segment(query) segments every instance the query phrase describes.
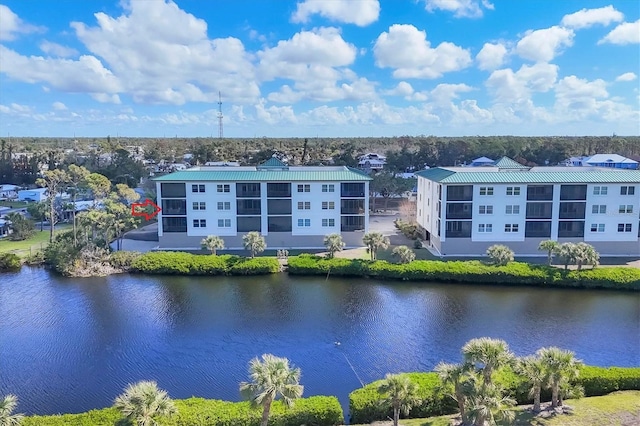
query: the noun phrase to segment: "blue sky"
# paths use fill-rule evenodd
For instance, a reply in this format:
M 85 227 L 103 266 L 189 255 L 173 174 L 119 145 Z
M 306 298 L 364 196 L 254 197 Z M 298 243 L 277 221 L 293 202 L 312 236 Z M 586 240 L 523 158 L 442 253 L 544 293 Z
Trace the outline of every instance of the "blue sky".
M 235 0 L 231 1 L 161 0 L 82 1 L 78 0 L 0 0 L 0 136 L 167 136 L 206 137 L 218 135 L 217 102 L 221 91 L 225 137 L 327 137 L 423 135 L 453 136 L 476 135 L 640 135 L 640 3 L 635 0 L 602 1 L 544 0 Z

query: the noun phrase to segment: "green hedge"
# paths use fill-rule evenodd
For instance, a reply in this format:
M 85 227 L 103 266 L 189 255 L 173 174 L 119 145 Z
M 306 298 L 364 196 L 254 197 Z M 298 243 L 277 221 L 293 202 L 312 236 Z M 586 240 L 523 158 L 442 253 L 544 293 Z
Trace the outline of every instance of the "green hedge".
M 623 267 L 589 269 L 580 271 L 574 270 L 567 271 L 545 265 L 535 265 L 519 262 L 512 262 L 504 266 L 495 266 L 476 261 L 439 261 L 417 260 L 407 264 L 397 264 L 384 261 L 372 261 L 357 259 L 328 259 L 311 255 L 305 254 L 288 258 L 288 272 L 295 275 L 360 276 L 399 280 L 425 280 L 430 281 L 487 284 L 520 285 L 589 288 L 602 288 L 640 291 L 640 269 Z
M 620 390 L 640 390 L 640 368 L 603 367 L 583 366 L 580 371 L 576 384 L 583 386 L 585 391 L 585 396 L 596 396 L 603 395 Z M 457 404 L 443 389 L 442 384 L 435 372 L 426 373 L 405 373 L 412 381 L 419 386 L 419 396 L 422 401 L 420 405 L 412 409 L 408 418 L 419 418 L 450 414 L 456 411 Z M 351 423 L 368 423 L 378 420 L 384 420 L 392 413 L 379 404 L 380 396 L 376 390 L 382 381 L 380 380 L 369 384 L 352 392 L 349 396 Z M 504 387 L 511 396 L 515 398 L 518 404 L 529 404 L 533 402 L 528 395 L 528 386 L 525 380 L 507 368 L 496 373 L 495 381 Z M 548 389 L 542 389 L 542 400 L 550 400 L 551 395 Z
M 19 256 L 13 253 L 0 253 L 0 271 L 16 271 L 21 269 L 22 264 L 21 260 Z
M 195 425 L 218 426 L 259 426 L 262 410 L 258 408 L 251 408 L 249 402 L 233 402 L 195 398 L 174 401 L 178 412 L 173 418 L 158 418 L 158 424 L 162 426 L 191 426 Z M 344 422 L 342 409 L 336 397 L 325 396 L 316 396 L 297 400 L 292 408 L 286 409 L 281 401 L 277 401 L 272 405 L 269 426 L 296 426 L 305 425 L 330 426 L 339 425 Z M 121 414 L 112 407 L 99 410 L 93 410 L 85 413 L 48 416 L 36 416 L 26 417 L 22 425 L 27 426 L 124 426 L 130 423 L 123 421 Z
M 143 254 L 131 261 L 131 271 L 146 274 L 185 275 L 252 275 L 276 273 L 280 270 L 280 264 L 276 258 L 260 258 L 248 259 L 237 256 L 229 255 L 214 256 L 210 255 L 198 255 L 182 252 L 165 252 L 157 251 Z

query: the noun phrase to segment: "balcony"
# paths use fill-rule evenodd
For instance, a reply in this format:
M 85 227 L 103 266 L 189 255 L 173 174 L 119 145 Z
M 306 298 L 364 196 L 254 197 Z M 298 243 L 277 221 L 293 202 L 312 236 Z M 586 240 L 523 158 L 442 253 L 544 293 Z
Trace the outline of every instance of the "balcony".
M 261 194 L 260 183 L 236 183 L 236 198 L 260 198 Z
M 341 183 L 341 197 L 346 198 L 365 198 L 365 183 Z
M 167 216 L 178 215 L 186 215 L 186 200 L 182 199 L 182 200 L 163 199 L 162 202 L 162 214 Z
M 347 232 L 364 231 L 365 227 L 365 222 L 363 216 L 343 216 L 341 219 L 341 232 Z
M 357 215 L 364 214 L 365 212 L 364 204 L 364 200 L 341 200 L 341 214 L 345 215 L 346 214 L 353 215 L 353 214 Z
M 267 183 L 267 197 L 272 198 L 291 198 L 291 183 Z
M 261 215 L 261 204 L 260 200 L 237 200 L 237 215 Z

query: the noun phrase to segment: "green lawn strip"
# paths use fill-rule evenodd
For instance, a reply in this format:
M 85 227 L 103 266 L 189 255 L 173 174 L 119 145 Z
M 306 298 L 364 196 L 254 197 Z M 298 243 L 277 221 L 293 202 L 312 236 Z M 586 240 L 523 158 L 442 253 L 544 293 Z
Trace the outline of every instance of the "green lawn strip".
M 39 227 L 38 230 L 28 239 L 20 241 L 12 241 L 5 237 L 0 242 L 0 253 L 9 252 L 13 252 L 21 256 L 30 254 L 31 249 L 36 250 L 43 248 L 49 242 L 50 230 L 39 231 Z M 70 227 L 70 225 L 64 225 L 56 226 L 56 232 Z
M 621 425 L 640 424 L 640 391 L 619 391 L 604 396 L 590 397 L 574 400 L 566 400 L 564 405 L 572 408 L 570 414 L 562 414 L 552 415 L 546 418 L 541 416 L 534 417 L 532 413 L 527 410 L 528 406 L 519 406 L 513 425 L 530 426 L 581 426 L 604 425 L 612 426 Z M 400 419 L 400 426 L 450 426 L 455 416 L 439 416 L 419 419 Z
M 3 201 L 0 201 L 0 207 L 21 208 L 26 208 L 29 204 L 30 203 L 18 201 L 1 200 Z

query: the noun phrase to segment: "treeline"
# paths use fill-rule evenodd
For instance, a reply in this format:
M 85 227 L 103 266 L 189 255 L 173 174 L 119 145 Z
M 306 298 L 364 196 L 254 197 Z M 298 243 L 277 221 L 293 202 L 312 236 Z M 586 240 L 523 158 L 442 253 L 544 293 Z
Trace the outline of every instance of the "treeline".
M 145 159 L 156 161 L 182 162 L 184 154 L 192 154 L 188 161 L 194 165 L 203 164 L 209 161 L 238 161 L 244 164 L 256 164 L 270 157 L 275 153 L 288 159 L 291 164 L 321 165 L 332 162 L 339 165 L 356 165 L 358 156 L 371 151 L 387 155 L 388 168 L 394 171 L 402 171 L 415 167 L 463 164 L 481 156 L 485 156 L 496 159 L 502 156 L 508 156 L 524 164 L 533 165 L 556 164 L 572 156 L 591 155 L 598 153 L 616 153 L 627 157 L 640 155 L 640 136 L 613 136 L 557 137 L 553 136 L 533 137 L 500 136 L 448 137 L 424 136 L 407 136 L 380 138 L 290 138 L 286 139 L 266 138 L 130 138 L 118 137 L 66 139 L 62 138 L 11 138 L 10 142 L 14 151 L 53 152 L 69 149 L 79 152 L 113 153 L 123 149 L 131 152 L 141 148 Z

